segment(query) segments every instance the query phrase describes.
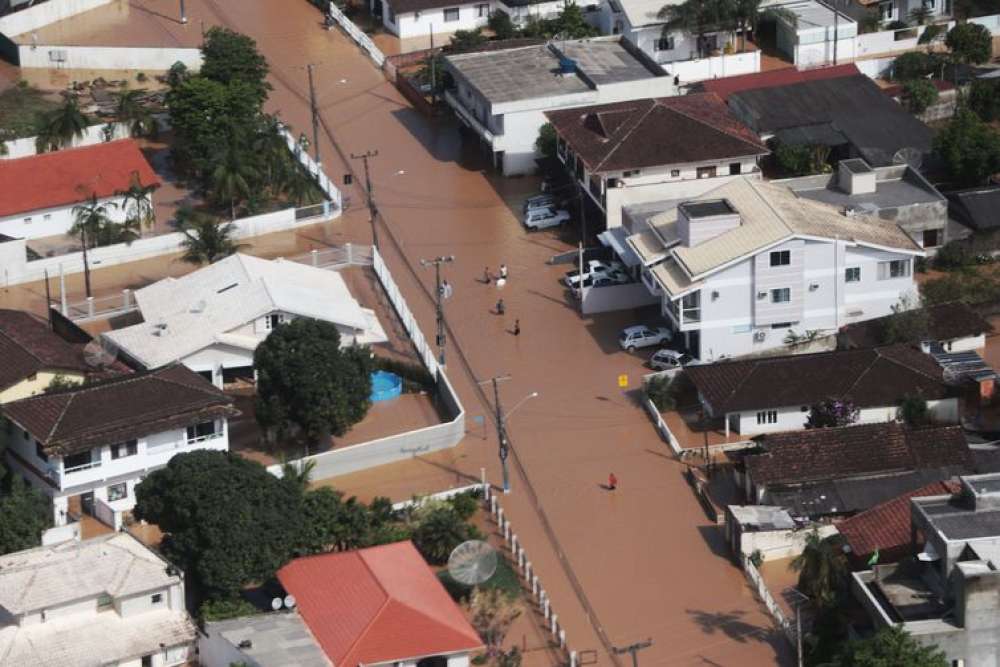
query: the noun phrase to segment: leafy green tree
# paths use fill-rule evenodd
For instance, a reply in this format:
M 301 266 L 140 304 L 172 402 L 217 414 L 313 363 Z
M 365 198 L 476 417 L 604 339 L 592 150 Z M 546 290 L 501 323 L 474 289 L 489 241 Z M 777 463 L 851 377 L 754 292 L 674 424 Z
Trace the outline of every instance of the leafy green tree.
M 974 186 L 982 184 L 993 174 L 1000 171 L 1000 135 L 971 111 L 967 109 L 959 109 L 946 127 L 937 134 L 934 141 L 935 150 L 948 170 L 955 185 L 964 186 Z
M 125 88 L 113 93 L 115 100 L 115 118 L 120 122 L 127 123 L 131 137 L 148 136 L 154 134 L 157 126 L 148 108 L 141 101 L 146 92 L 142 89 L 135 89 Z
M 982 120 L 987 123 L 1000 119 L 1000 81 L 985 79 L 977 79 L 972 82 L 967 101 L 968 107 Z
M 81 242 L 85 279 L 85 289 L 87 297 L 91 297 L 91 286 L 88 253 L 91 248 L 99 245 L 100 240 L 109 236 L 108 230 L 115 224 L 108 215 L 110 208 L 116 208 L 116 204 L 109 202 L 104 204 L 98 203 L 96 194 L 92 194 L 89 203 L 75 205 L 71 211 L 75 221 L 67 233 L 78 238 Z
M 919 667 L 948 667 L 950 663 L 946 658 L 944 653 L 933 647 L 925 646 L 917 641 L 899 626 L 891 626 L 880 629 L 875 635 L 865 639 L 848 641 L 828 667 L 885 667 L 894 666 Z
M 212 622 L 252 615 L 259 613 L 256 607 L 246 600 L 237 596 L 206 600 L 201 604 L 198 611 L 199 620 L 203 622 Z
M 773 152 L 774 159 L 780 169 L 786 174 L 793 176 L 801 176 L 821 173 L 829 170 L 827 160 L 830 151 L 828 147 L 799 144 L 791 144 L 776 142 Z
M 0 466 L 0 474 L 4 477 L 0 490 L 0 555 L 40 546 L 42 533 L 52 525 L 51 510 L 47 501 L 37 490 L 26 485 L 20 476 L 9 472 L 4 475 Z
M 891 78 L 895 81 L 903 82 L 928 76 L 936 71 L 940 64 L 940 60 L 937 56 L 921 51 L 912 51 L 901 54 L 894 60 L 891 69 Z
M 551 123 L 546 122 L 540 127 L 538 136 L 535 142 L 535 150 L 544 157 L 550 158 L 555 157 L 557 146 L 557 136 L 554 127 Z
M 975 23 L 960 23 L 951 29 L 946 36 L 945 43 L 950 50 L 953 58 L 959 63 L 968 64 L 981 64 L 986 62 L 991 58 L 992 40 L 989 30 L 983 26 Z
M 184 206 L 177 211 L 175 220 L 171 221 L 173 228 L 184 236 L 181 245 L 184 249 L 183 261 L 198 265 L 214 263 L 237 252 L 247 245 L 235 242 L 233 235 L 236 229 L 233 223 L 223 223 L 208 214 Z
M 258 423 L 270 432 L 278 435 L 301 432 L 312 440 L 327 446 L 330 434 L 341 436 L 366 415 L 370 405 L 372 361 L 368 349 L 352 346 L 342 350 L 340 333 L 332 323 L 300 317 L 274 330 L 255 351 L 254 364 L 258 378 L 256 413 Z
M 665 5 L 656 13 L 659 19 L 665 20 L 663 35 L 668 36 L 672 31 L 679 30 L 696 37 L 697 52 L 699 57 L 704 57 L 706 42 L 705 36 L 710 32 L 724 29 L 733 24 L 733 13 L 732 6 L 728 0 L 686 0 L 682 3 Z
M 266 60 L 257 50 L 256 43 L 252 38 L 222 27 L 211 27 L 206 33 L 204 42 L 201 48 L 203 63 L 200 69 L 200 75 L 225 85 L 237 82 L 244 83 L 252 90 L 257 101 L 257 109 L 265 101 L 272 87 L 267 81 L 269 66 Z
M 885 318 L 879 332 L 880 343 L 886 345 L 901 343 L 916 343 L 927 339 L 929 332 L 929 318 L 926 310 L 919 300 L 915 301 L 904 295 L 897 303 L 891 306 L 891 314 Z
M 186 66 L 183 62 L 177 61 L 169 68 L 167 75 L 167 86 L 172 89 L 177 87 L 185 80 L 191 76 L 191 74 Z
M 219 202 L 228 205 L 231 220 L 236 221 L 236 204 L 251 195 L 253 184 L 257 181 L 258 173 L 251 160 L 251 154 L 240 142 L 240 138 L 235 128 L 231 128 L 226 143 L 222 145 L 213 165 L 210 177 L 214 195 Z
M 946 25 L 942 24 L 933 24 L 926 27 L 919 37 L 918 42 L 919 45 L 929 45 L 939 41 L 946 33 Z
M 924 426 L 930 423 L 931 417 L 927 402 L 925 398 L 918 394 L 907 394 L 902 400 L 897 412 L 897 417 L 907 425 L 913 427 L 917 427 Z
M 813 530 L 806 537 L 805 547 L 802 553 L 795 557 L 790 564 L 791 569 L 799 573 L 798 589 L 813 600 L 819 607 L 825 607 L 835 603 L 838 593 L 846 587 L 848 572 L 846 559 L 842 547 L 842 538 L 838 535 L 822 538 L 817 531 Z
M 859 408 L 851 401 L 846 399 L 828 398 L 811 405 L 805 426 L 807 428 L 843 427 L 857 422 L 859 414 Z
M 452 53 L 464 53 L 474 51 L 483 47 L 488 41 L 479 28 L 471 30 L 457 30 L 451 37 L 448 50 Z
M 558 15 L 554 20 L 554 32 L 564 38 L 575 39 L 595 36 L 600 33 L 596 28 L 588 23 L 584 17 L 581 7 L 572 0 L 565 0 L 563 7 Z
M 477 534 L 473 530 L 451 506 L 445 506 L 436 507 L 425 513 L 413 531 L 412 539 L 416 547 L 428 562 L 434 565 L 445 565 L 453 549 L 463 542 L 473 538 Z
M 136 488 L 135 518 L 156 523 L 165 534 L 161 547 L 165 555 L 196 580 L 210 597 L 232 598 L 248 583 L 266 581 L 292 557 L 302 534 L 303 500 L 301 489 L 272 475 L 260 464 L 227 452 L 198 450 L 174 456 L 165 467 L 150 473 Z
M 504 40 L 513 38 L 517 35 L 517 30 L 508 13 L 501 10 L 495 10 L 490 16 L 488 22 L 488 27 L 495 35 L 497 39 Z
M 79 107 L 76 95 L 67 95 L 60 106 L 48 112 L 40 114 L 37 118 L 36 139 L 36 149 L 39 153 L 57 150 L 70 145 L 74 139 L 82 138 L 90 122 Z
M 918 115 L 924 112 L 931 106 L 937 102 L 939 95 L 938 91 L 931 81 L 924 79 L 914 79 L 904 83 L 902 96 L 906 108 L 913 114 Z

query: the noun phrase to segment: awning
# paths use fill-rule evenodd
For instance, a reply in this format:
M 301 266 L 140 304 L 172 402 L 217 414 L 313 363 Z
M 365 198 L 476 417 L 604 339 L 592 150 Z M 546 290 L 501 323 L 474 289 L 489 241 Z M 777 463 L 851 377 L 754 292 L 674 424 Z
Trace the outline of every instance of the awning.
M 629 267 L 640 265 L 642 263 L 640 259 L 629 245 L 625 242 L 626 234 L 626 230 L 620 226 L 600 233 L 597 237 L 601 243 L 607 247 L 611 247 L 625 265 Z

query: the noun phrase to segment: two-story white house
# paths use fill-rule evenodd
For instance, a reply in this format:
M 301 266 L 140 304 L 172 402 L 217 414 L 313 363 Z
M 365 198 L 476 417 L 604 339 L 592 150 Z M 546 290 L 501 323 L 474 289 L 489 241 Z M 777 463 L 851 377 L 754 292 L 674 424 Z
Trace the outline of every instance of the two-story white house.
M 342 345 L 382 343 L 387 337 L 373 310 L 361 307 L 338 272 L 283 260 L 268 260 L 241 254 L 237 254 L 179 278 L 166 278 L 134 292 L 144 322 L 105 333 L 102 338 L 115 347 L 122 356 L 145 368 L 157 368 L 179 361 L 219 386 L 236 378 L 253 378 L 253 352 L 275 327 L 301 316 L 334 323 L 341 335 Z
M 536 171 L 536 158 L 542 157 L 535 147 L 540 129 L 547 122 L 546 111 L 676 94 L 673 82 L 663 69 L 635 47 L 618 37 L 565 41 L 503 50 L 452 55 L 445 58 L 445 67 L 454 84 L 445 94 L 446 100 L 460 120 L 478 139 L 480 146 L 490 155 L 493 165 L 505 175 L 527 174 Z
M 402 40 L 420 38 L 427 38 L 427 46 L 430 46 L 429 37 L 434 34 L 435 46 L 447 45 L 450 36 L 459 30 L 472 30 L 486 26 L 495 3 L 494 0 L 474 0 L 468 1 L 446 0 L 372 0 L 372 11 L 377 17 L 380 10 L 383 25 L 390 32 Z
M 653 294 L 661 297 L 662 313 L 676 333 L 674 341 L 705 361 L 754 354 L 783 346 L 788 335 L 807 336 L 812 332 L 833 333 L 843 325 L 885 315 L 905 297 L 916 298 L 912 261 L 925 253 L 896 223 L 862 215 L 847 217 L 838 208 L 797 195 L 786 187 L 742 176 L 693 200 L 665 202 L 658 213 L 634 222 L 627 218 L 630 234 L 625 240 L 643 263 L 642 280 Z
M 737 119 L 719 97 L 710 92 L 678 96 L 636 100 L 548 112 L 546 116 L 556 132 L 558 158 L 599 209 L 604 212 L 606 229 L 615 234 L 622 235 L 622 208 L 631 205 L 697 196 L 742 175 L 760 176 L 759 159 L 770 152 L 757 136 Z
M 72 540 L 0 556 L 0 662 L 11 667 L 169 667 L 186 664 L 192 657 L 197 630 L 185 610 L 184 576 L 171 565 L 126 532 L 106 535 L 81 542 Z
M 175 454 L 201 449 L 228 451 L 227 418 L 235 413 L 231 399 L 202 377 L 180 364 L 51 392 L 3 404 L 4 423 L 0 430 L 10 467 L 51 499 L 54 525 L 62 526 L 79 518 L 82 512 L 90 515 L 118 530 L 135 504 L 135 486 L 150 472 L 165 466 Z

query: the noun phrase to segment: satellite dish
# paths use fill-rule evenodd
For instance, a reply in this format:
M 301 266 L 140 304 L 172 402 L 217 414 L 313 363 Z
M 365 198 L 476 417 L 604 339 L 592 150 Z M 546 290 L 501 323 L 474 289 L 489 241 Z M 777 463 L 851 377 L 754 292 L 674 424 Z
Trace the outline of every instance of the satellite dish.
M 494 575 L 499 561 L 496 550 L 486 542 L 479 540 L 469 540 L 458 545 L 451 553 L 448 562 L 448 571 L 452 578 L 459 582 L 470 586 L 474 586 L 484 582 Z
M 111 366 L 116 360 L 118 350 L 116 345 L 106 338 L 102 338 L 98 340 L 93 340 L 85 345 L 83 353 L 85 362 L 89 367 L 96 369 L 105 369 Z
M 917 171 L 922 166 L 923 158 L 921 151 L 913 147 L 905 147 L 896 151 L 893 157 L 893 164 L 903 165 L 904 164 L 909 166 Z
M 281 597 L 276 597 L 272 599 L 271 604 L 272 610 L 277 611 L 281 609 L 283 602 Z
M 289 609 L 293 609 L 296 604 L 296 600 L 293 595 L 289 594 L 284 599 L 284 606 Z

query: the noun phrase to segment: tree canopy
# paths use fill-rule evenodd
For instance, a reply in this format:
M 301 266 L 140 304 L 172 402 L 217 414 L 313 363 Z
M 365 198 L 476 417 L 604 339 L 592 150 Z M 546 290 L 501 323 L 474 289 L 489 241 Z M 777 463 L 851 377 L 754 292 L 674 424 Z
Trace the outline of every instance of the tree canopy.
M 811 405 L 805 425 L 806 428 L 819 428 L 847 426 L 856 422 L 859 415 L 859 408 L 849 400 L 834 398 L 829 398 Z
M 886 667 L 890 666 L 923 667 L 946 667 L 950 664 L 943 653 L 935 648 L 922 645 L 899 626 L 884 627 L 869 638 L 846 642 L 828 667 Z
M 992 39 L 989 30 L 983 26 L 975 23 L 959 23 L 948 32 L 944 42 L 950 50 L 953 58 L 962 64 L 979 64 L 987 62 L 991 58 Z
M 4 469 L 0 467 L 0 509 L 0 555 L 35 547 L 40 545 L 42 532 L 51 526 L 52 518 L 49 504 L 39 491 L 26 485 L 19 475 L 11 473 L 4 474 Z
M 266 80 L 269 70 L 269 66 L 265 58 L 258 52 L 255 41 L 251 38 L 223 27 L 214 26 L 207 31 L 201 50 L 203 58 L 200 75 L 228 86 L 236 81 L 245 84 L 254 92 L 258 106 L 265 101 L 272 87 Z
M 948 170 L 955 185 L 962 186 L 974 186 L 983 184 L 989 176 L 1000 171 L 1000 135 L 971 111 L 967 109 L 959 109 L 946 127 L 937 134 L 934 141 L 934 148 Z
M 367 414 L 370 404 L 372 360 L 370 352 L 365 348 L 354 346 L 342 349 L 340 333 L 332 323 L 306 318 L 299 318 L 274 330 L 255 351 L 254 364 L 258 378 L 256 409 L 257 420 L 262 427 L 278 434 L 301 432 L 311 439 L 322 441 L 331 434 L 342 435 Z

